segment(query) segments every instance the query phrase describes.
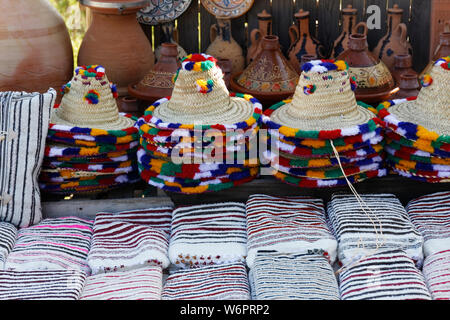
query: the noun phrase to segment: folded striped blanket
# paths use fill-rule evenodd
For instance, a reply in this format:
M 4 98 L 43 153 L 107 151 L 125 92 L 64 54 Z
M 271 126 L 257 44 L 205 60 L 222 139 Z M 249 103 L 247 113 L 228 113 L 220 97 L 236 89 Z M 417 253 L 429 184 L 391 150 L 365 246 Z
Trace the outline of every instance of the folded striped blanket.
M 6 270 L 28 271 L 45 270 L 59 270 L 63 269 L 76 270 L 80 270 L 89 274 L 90 270 L 86 260 L 89 251 L 92 233 L 92 223 L 94 222 L 74 217 L 67 217 L 63 218 L 53 218 L 45 219 L 38 224 L 30 227 L 19 229 L 16 242 L 12 250 L 6 260 L 5 267 Z
M 247 264 L 251 269 L 258 250 L 274 250 L 283 253 L 306 253 L 314 251 L 321 251 L 329 258 L 332 263 L 335 261 L 337 253 L 337 242 L 327 226 L 323 202 L 321 199 L 316 199 L 308 197 L 297 196 L 291 197 L 277 197 L 259 194 L 250 195 L 246 205 L 248 248 Z
M 0 300 L 78 300 L 82 292 L 86 277 L 84 272 L 73 270 L 51 270 L 33 271 L 0 271 Z
M 338 282 L 337 281 L 331 266 L 326 258 L 321 255 L 310 255 L 284 254 L 267 251 L 261 251 L 257 253 L 252 271 L 253 283 L 251 282 L 253 292 L 256 300 L 340 300 Z
M 82 294 L 80 300 L 161 300 L 162 286 L 162 268 L 158 266 L 151 266 L 147 267 L 123 272 L 115 272 L 104 274 L 100 274 L 88 277 Z
M 414 225 L 424 238 L 424 252 L 425 256 L 444 250 L 450 249 L 450 191 L 445 191 L 423 196 L 409 202 L 406 209 L 411 220 Z
M 167 257 L 170 228 L 172 207 L 168 207 L 156 208 L 121 212 L 116 214 L 108 213 L 97 213 L 93 229 L 92 243 L 87 260 L 93 274 L 115 271 L 124 271 L 142 267 L 148 265 L 158 265 L 166 268 L 170 263 Z
M 422 250 L 423 238 L 410 221 L 405 209 L 397 198 L 391 194 L 372 194 L 360 195 L 364 203 L 361 205 L 357 200 L 354 195 L 342 194 L 334 194 L 328 205 L 328 212 L 329 224 L 338 242 L 338 259 L 345 265 L 374 252 L 377 246 L 381 249 L 403 249 L 416 263 L 420 267 L 423 262 L 423 254 Z
M 443 251 L 434 253 L 426 257 L 424 262 L 423 271 L 424 276 L 427 284 L 432 296 L 433 300 L 450 300 L 450 249 Z
M 169 247 L 169 258 L 172 263 L 181 267 L 196 267 L 215 264 L 230 263 L 241 261 L 245 261 L 247 253 L 247 245 L 245 209 L 245 204 L 233 202 L 198 205 L 178 207 L 173 211 L 171 236 Z
M 12 249 L 14 245 L 17 233 L 17 230 L 15 226 L 9 223 L 4 222 L 0 222 L 0 269 L 4 269 L 4 265 L 7 256 Z
M 216 265 L 190 269 L 181 269 L 168 276 L 163 290 L 162 297 L 163 300 L 250 300 L 249 286 L 246 269 L 244 263 L 233 263 L 235 264 Z
M 390 250 L 388 251 L 380 251 L 359 261 L 358 262 L 343 269 L 339 276 L 341 299 L 346 300 L 431 300 L 430 294 L 425 283 L 424 278 L 420 271 L 416 268 L 413 262 L 403 250 Z

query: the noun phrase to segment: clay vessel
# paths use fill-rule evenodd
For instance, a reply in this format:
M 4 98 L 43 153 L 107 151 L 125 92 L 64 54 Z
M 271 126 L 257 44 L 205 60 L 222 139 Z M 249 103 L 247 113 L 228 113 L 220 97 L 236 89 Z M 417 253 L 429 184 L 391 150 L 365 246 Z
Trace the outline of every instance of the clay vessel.
M 396 83 L 399 84 L 400 82 L 400 76 L 403 74 L 416 74 L 416 78 L 418 78 L 418 74 L 412 69 L 412 56 L 408 54 L 403 54 L 401 55 L 396 55 L 394 58 L 394 67 L 391 73 Z
M 425 74 L 429 73 L 431 70 L 436 60 L 441 59 L 439 58 L 450 56 L 450 32 L 444 32 L 440 34 L 440 42 L 436 49 L 432 58 L 430 62 L 427 67 L 423 70 L 420 76 L 421 77 Z
M 127 113 L 132 115 L 138 117 L 142 116 L 141 108 L 139 106 L 139 101 L 135 97 L 129 96 L 123 96 L 118 98 L 117 102 L 120 113 L 121 112 Z
M 300 74 L 300 69 L 301 57 L 306 54 L 311 55 L 315 55 L 319 57 L 324 57 L 325 55 L 323 46 L 320 45 L 318 40 L 310 33 L 309 26 L 309 19 L 310 15 L 309 11 L 305 11 L 301 8 L 295 15 L 296 24 L 289 28 L 289 35 L 291 42 L 291 44 L 287 54 L 289 61 L 293 68 Z
M 399 88 L 400 90 L 391 97 L 393 99 L 401 99 L 416 96 L 418 96 L 420 89 L 420 87 L 417 73 L 405 73 L 400 75 Z
M 404 54 L 408 54 L 412 55 L 412 48 L 407 39 L 408 33 L 407 26 L 401 22 L 403 11 L 403 9 L 399 8 L 396 3 L 392 8 L 388 9 L 388 29 L 386 35 L 381 38 L 373 51 L 374 55 L 384 62 L 387 67 L 392 71 L 394 67 L 394 59 L 395 55 Z
M 109 80 L 117 85 L 119 96 L 127 95 L 127 88 L 130 83 L 135 83 L 143 78 L 154 65 L 154 55 L 150 44 L 145 34 L 136 19 L 136 12 L 147 4 L 147 1 L 138 0 L 123 0 L 119 1 L 115 0 L 98 0 L 94 1 L 88 0 L 80 0 L 80 3 L 90 8 L 92 13 L 92 23 L 86 33 L 81 45 L 78 56 L 78 65 L 84 65 L 99 64 L 105 67 L 108 73 Z
M 176 45 L 177 45 L 177 49 L 178 53 L 177 56 L 180 61 L 183 58 L 187 55 L 186 51 L 178 44 L 178 30 L 176 29 L 173 21 L 169 22 L 166 22 L 161 25 L 162 36 L 160 42 L 163 43 L 172 43 Z M 160 59 L 161 54 L 162 44 L 155 49 L 155 57 L 157 61 Z
M 367 37 L 363 34 L 354 34 L 350 36 L 349 48 L 337 57 L 338 60 L 345 60 L 349 66 L 349 75 L 356 78 L 357 88 L 355 91 L 356 99 L 369 104 L 375 103 L 375 104 L 388 99 L 391 95 L 397 91 L 395 87 L 395 82 L 389 70 L 384 63 L 371 53 L 368 51 Z
M 224 75 L 224 81 L 226 85 L 227 88 L 230 89 L 230 83 L 232 72 L 232 64 L 231 60 L 227 59 L 219 59 L 217 63 L 217 64 L 221 69 Z
M 210 29 L 210 37 L 211 43 L 207 49 L 206 54 L 210 55 L 218 59 L 230 59 L 232 62 L 232 73 L 238 72 L 243 70 L 245 65 L 245 59 L 243 55 L 243 50 L 239 45 L 233 38 L 231 32 L 231 19 L 227 19 L 217 18 L 217 24 L 212 25 Z
M 361 32 L 367 36 L 368 28 L 366 22 L 361 22 L 357 23 L 357 9 L 352 8 L 352 5 L 348 5 L 346 8 L 342 9 L 342 32 L 334 42 L 333 47 L 332 57 L 335 58 L 344 51 L 348 49 L 348 44 L 350 35 L 354 33 L 358 33 L 358 31 L 361 27 L 365 31 Z
M 69 34 L 63 19 L 52 5 L 46 0 L 16 0 L 14 1 L 1 1 L 0 8 L 0 91 L 11 91 L 46 92 L 50 86 L 58 90 L 72 78 L 74 66 L 72 46 Z
M 244 71 L 233 75 L 231 79 L 231 89 L 236 92 L 247 93 L 259 99 L 263 105 L 268 106 L 287 98 L 294 93 L 298 80 L 299 76 L 283 55 L 280 49 L 279 39 L 277 36 L 269 35 L 262 38 L 262 51 L 248 67 Z
M 174 85 L 172 80 L 177 71 L 180 66 L 180 63 L 177 57 L 178 53 L 176 44 L 170 43 L 163 43 L 161 47 L 161 57 L 152 69 L 140 81 L 135 84 L 128 85 L 128 91 L 130 95 L 150 104 L 163 97 L 171 95 Z
M 316 55 L 303 55 L 301 59 L 300 70 L 302 66 L 306 63 L 311 61 L 316 60 L 318 59 Z
M 258 56 L 262 49 L 261 46 L 261 40 L 264 36 L 272 34 L 272 15 L 270 14 L 264 9 L 263 11 L 257 14 L 258 22 L 258 28 L 252 30 L 250 34 L 251 45 L 252 46 L 248 47 L 246 61 L 248 65 Z

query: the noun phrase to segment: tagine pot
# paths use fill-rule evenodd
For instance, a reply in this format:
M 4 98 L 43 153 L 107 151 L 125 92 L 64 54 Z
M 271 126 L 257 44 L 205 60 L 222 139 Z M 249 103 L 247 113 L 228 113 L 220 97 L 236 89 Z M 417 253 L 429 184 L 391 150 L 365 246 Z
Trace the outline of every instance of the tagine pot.
M 244 71 L 233 75 L 231 79 L 231 85 L 232 91 L 250 94 L 258 99 L 263 105 L 267 107 L 293 95 L 295 91 L 299 76 L 283 55 L 280 49 L 279 38 L 273 35 L 269 35 L 262 38 L 262 51 L 248 67 Z
M 251 44 L 248 48 L 246 61 L 248 65 L 258 56 L 262 49 L 261 43 L 262 37 L 272 34 L 272 15 L 270 14 L 264 9 L 263 11 L 257 14 L 258 22 L 258 28 L 251 31 L 250 36 Z
M 72 46 L 69 34 L 63 19 L 53 6 L 46 0 L 16 0 L 12 1 L 1 1 L 0 10 L 0 91 L 46 92 L 51 86 L 59 92 L 59 88 L 71 79 L 74 67 Z
M 339 60 L 345 60 L 349 66 L 349 73 L 350 77 L 355 77 L 357 85 L 357 89 L 355 90 L 356 100 L 370 104 L 376 104 L 387 99 L 398 90 L 395 85 L 395 82 L 387 66 L 368 50 L 367 37 L 363 34 L 354 34 L 350 36 L 349 48 L 336 58 Z
M 400 84 L 400 79 L 401 75 L 406 74 L 415 74 L 417 79 L 418 78 L 418 74 L 413 70 L 412 65 L 413 63 L 412 56 L 408 54 L 404 54 L 400 55 L 396 55 L 394 58 L 394 67 L 391 73 L 394 79 L 397 84 Z
M 392 96 L 391 99 L 402 99 L 410 97 L 418 96 L 420 89 L 420 87 L 417 73 L 413 72 L 415 73 L 407 73 L 401 74 L 399 82 L 399 91 Z
M 116 83 L 119 96 L 126 95 L 129 83 L 135 83 L 143 78 L 154 65 L 154 55 L 150 44 L 145 34 L 136 19 L 136 12 L 147 4 L 147 1 L 139 0 L 98 0 L 94 1 L 88 0 L 80 0 L 81 4 L 91 9 L 92 15 L 92 22 L 83 39 L 78 56 L 78 65 L 87 65 L 98 64 L 104 66 L 108 73 L 108 77 L 111 82 Z

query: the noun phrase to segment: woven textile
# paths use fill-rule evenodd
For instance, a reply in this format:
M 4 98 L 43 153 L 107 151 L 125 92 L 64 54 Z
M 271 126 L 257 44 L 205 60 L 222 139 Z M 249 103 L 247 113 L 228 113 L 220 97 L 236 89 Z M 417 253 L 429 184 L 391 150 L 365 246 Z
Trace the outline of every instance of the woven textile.
M 232 263 L 238 261 L 244 261 L 247 254 L 246 241 L 247 241 L 246 230 L 245 204 L 233 202 L 220 203 L 178 207 L 173 211 L 172 222 L 172 226 L 169 249 L 169 258 L 172 263 L 181 267 L 193 267 L 213 264 Z
M 121 212 L 116 214 L 108 213 L 97 213 L 94 224 L 91 248 L 88 257 L 88 262 L 93 274 L 114 271 L 124 271 L 134 269 L 148 265 L 159 265 L 165 268 L 169 265 L 167 253 L 168 249 L 168 237 L 170 232 L 171 214 L 171 207 L 151 208 L 153 209 L 138 210 Z
M 423 196 L 409 202 L 406 209 L 411 220 L 414 225 L 424 238 L 424 254 L 427 256 L 436 252 L 450 249 L 450 192 L 441 192 Z
M 4 263 L 6 260 L 6 258 L 9 253 L 12 249 L 14 245 L 17 233 L 17 230 L 14 225 L 8 223 L 0 222 L 0 269 L 4 269 Z
M 165 300 L 250 300 L 249 285 L 245 266 L 241 263 L 211 266 L 199 268 L 182 270 L 172 273 L 167 279 L 163 290 L 162 299 Z
M 423 238 L 409 220 L 406 210 L 395 196 L 391 194 L 366 194 L 361 196 L 365 204 L 363 210 L 354 195 L 338 194 L 334 194 L 328 206 L 328 215 L 330 222 L 330 226 L 338 242 L 338 258 L 345 266 L 351 262 L 374 252 L 378 244 L 379 250 L 388 249 L 401 249 L 405 250 L 409 257 L 415 261 L 419 267 L 423 261 L 423 254 L 422 250 Z
M 247 228 L 247 235 L 248 239 L 247 244 L 248 251 L 247 260 L 247 265 L 252 268 L 258 250 L 275 250 L 282 253 L 306 253 L 310 251 L 322 251 L 331 262 L 335 261 L 337 253 L 337 241 L 327 227 L 323 202 L 321 199 L 300 196 L 296 197 L 277 197 L 259 194 L 249 196 L 246 206 Z
M 78 300 L 83 289 L 86 276 L 83 272 L 72 270 L 54 270 L 50 271 L 0 271 L 0 300 Z
M 124 272 L 117 272 L 95 275 L 87 278 L 85 286 L 82 294 L 80 300 L 161 300 L 162 286 L 162 268 L 157 266 L 152 266 Z
M 424 264 L 423 269 L 423 273 L 427 284 L 432 296 L 433 300 L 450 300 L 450 250 L 444 250 L 446 251 L 437 252 L 430 255 L 426 258 Z
M 288 255 L 270 252 L 259 252 L 256 257 L 254 267 L 252 270 L 253 282 L 253 288 L 256 300 L 340 300 L 339 288 L 332 268 L 327 259 L 320 255 Z
M 346 300 L 431 300 L 430 294 L 424 281 L 424 277 L 404 251 L 398 250 L 391 250 L 377 253 L 363 259 L 356 264 L 344 269 L 339 275 L 341 299 Z
M 40 223 L 34 226 L 20 229 L 18 232 L 17 239 L 13 249 L 7 258 L 5 265 L 6 270 L 28 271 L 43 270 L 59 270 L 64 269 L 85 271 L 88 275 L 90 271 L 86 260 L 90 246 L 92 231 L 92 221 L 85 220 L 74 217 L 67 217 L 65 218 L 54 218 L 45 219 Z

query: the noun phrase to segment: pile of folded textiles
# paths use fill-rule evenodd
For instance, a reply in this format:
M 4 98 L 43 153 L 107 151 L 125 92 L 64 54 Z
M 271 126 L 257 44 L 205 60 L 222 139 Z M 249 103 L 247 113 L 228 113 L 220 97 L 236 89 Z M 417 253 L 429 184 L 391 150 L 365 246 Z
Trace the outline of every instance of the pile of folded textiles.
M 442 183 L 450 181 L 450 111 L 448 107 L 450 103 L 450 93 L 447 87 L 450 77 L 450 57 L 445 57 L 438 60 L 433 67 L 430 73 L 424 76 L 422 82 L 422 88 L 417 98 L 402 99 L 384 102 L 377 108 L 379 118 L 386 123 L 387 130 L 386 134 L 387 142 L 385 149 L 387 153 L 387 162 L 395 173 L 408 178 L 431 183 Z
M 134 127 L 136 120 L 129 115 L 119 113 L 116 101 L 117 91 L 115 85 L 109 82 L 102 66 L 94 65 L 76 67 L 74 78 L 62 88 L 63 97 L 60 105 L 56 105 L 52 112 L 46 145 L 44 161 L 40 177 L 40 187 L 44 192 L 64 194 L 95 192 L 104 191 L 140 180 L 138 172 L 136 155 L 139 136 L 138 130 Z
M 174 78 L 175 85 L 171 97 L 158 100 L 148 108 L 136 124 L 140 135 L 140 145 L 138 153 L 138 163 L 141 176 L 147 183 L 169 192 L 188 193 L 199 193 L 223 190 L 252 180 L 259 175 L 259 165 L 256 146 L 252 147 L 260 126 L 262 107 L 258 101 L 249 95 L 229 93 L 225 85 L 222 72 L 213 57 L 203 54 L 190 54 L 182 60 L 182 66 Z
M 266 162 L 270 162 L 272 173 L 275 177 L 289 184 L 309 188 L 342 186 L 347 184 L 345 175 L 352 184 L 369 178 L 385 176 L 387 172 L 383 167 L 382 151 L 383 147 L 382 123 L 373 112 L 369 111 L 369 106 L 357 102 L 353 90 L 357 87 L 354 79 L 349 77 L 348 66 L 345 61 L 315 60 L 303 65 L 299 82 L 292 100 L 281 101 L 264 112 L 263 122 L 269 130 L 268 141 L 268 149 L 265 153 Z

